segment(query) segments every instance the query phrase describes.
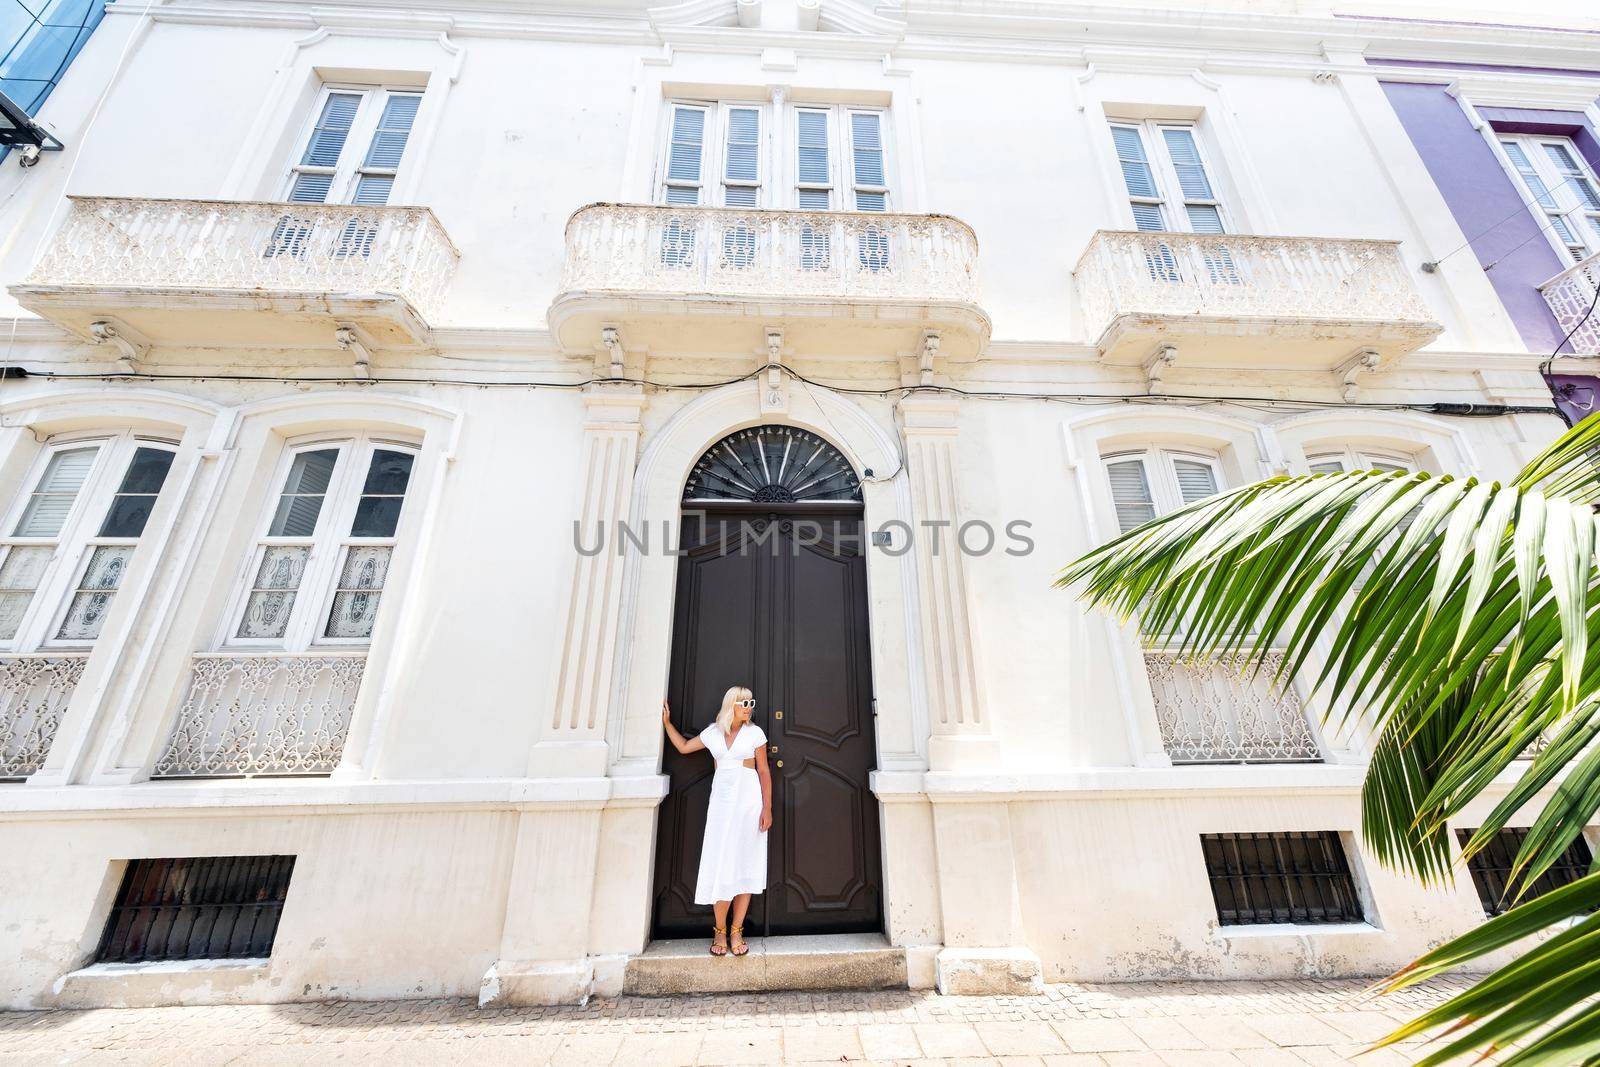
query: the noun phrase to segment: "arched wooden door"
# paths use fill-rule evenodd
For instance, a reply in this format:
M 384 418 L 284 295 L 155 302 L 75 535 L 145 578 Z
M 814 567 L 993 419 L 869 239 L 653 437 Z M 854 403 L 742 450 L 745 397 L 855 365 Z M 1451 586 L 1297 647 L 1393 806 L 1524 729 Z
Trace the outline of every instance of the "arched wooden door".
M 816 436 L 789 426 L 742 430 L 713 446 L 696 467 L 685 491 L 668 695 L 678 729 L 692 737 L 713 720 L 723 692 L 732 684 L 750 685 L 758 701 L 754 720 L 768 736 L 775 825 L 768 836 L 768 891 L 754 901 L 746 926 L 749 936 L 881 930 L 882 916 L 878 811 L 867 782 L 875 760 L 865 564 L 866 539 L 858 481 L 844 457 Z M 682 758 L 668 747 L 664 763 L 671 787 L 660 809 L 654 888 L 654 937 L 704 937 L 709 933 L 710 908 L 692 903 L 713 766 L 704 752 Z

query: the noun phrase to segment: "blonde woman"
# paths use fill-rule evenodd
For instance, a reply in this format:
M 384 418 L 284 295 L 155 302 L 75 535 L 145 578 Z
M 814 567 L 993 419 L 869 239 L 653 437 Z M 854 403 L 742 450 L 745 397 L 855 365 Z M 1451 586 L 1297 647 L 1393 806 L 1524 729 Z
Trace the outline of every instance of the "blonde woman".
M 709 952 L 714 956 L 744 956 L 749 950 L 741 932 L 752 894 L 765 892 L 767 872 L 767 832 L 771 825 L 771 787 L 764 732 L 751 722 L 755 702 L 750 689 L 737 686 L 727 689 L 715 721 L 692 740 L 686 740 L 672 724 L 669 705 L 663 701 L 662 718 L 668 738 L 681 755 L 703 750 L 709 751 L 716 765 L 711 791 L 694 902 L 712 905 L 714 912 L 713 941 Z M 728 925 L 730 906 L 733 925 Z

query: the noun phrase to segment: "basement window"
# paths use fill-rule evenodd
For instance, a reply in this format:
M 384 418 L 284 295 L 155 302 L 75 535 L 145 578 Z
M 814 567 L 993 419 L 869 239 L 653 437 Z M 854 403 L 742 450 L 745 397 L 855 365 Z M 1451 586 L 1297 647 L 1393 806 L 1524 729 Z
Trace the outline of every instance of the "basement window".
M 1340 833 L 1334 831 L 1202 834 L 1201 841 L 1219 922 L 1225 926 L 1275 924 L 1309 925 L 1360 923 L 1367 921 Z
M 229 856 L 221 857 L 143 859 L 129 861 L 99 945 L 96 962 L 129 962 L 266 958 L 270 955 L 295 861 L 294 856 Z
M 1587 875 L 1592 861 L 1591 849 L 1581 836 L 1518 898 L 1508 897 L 1507 887 L 1514 861 L 1529 831 L 1527 827 L 1505 827 L 1484 848 L 1468 859 L 1467 865 L 1486 917 L 1501 915 L 1517 902 L 1526 902 L 1567 885 Z M 1458 840 L 1463 846 L 1477 830 L 1463 829 L 1458 831 Z

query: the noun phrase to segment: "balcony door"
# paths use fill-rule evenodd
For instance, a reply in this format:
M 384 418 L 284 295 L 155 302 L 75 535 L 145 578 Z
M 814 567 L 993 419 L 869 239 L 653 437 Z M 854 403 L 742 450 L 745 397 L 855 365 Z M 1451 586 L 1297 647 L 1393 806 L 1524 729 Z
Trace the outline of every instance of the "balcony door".
M 748 936 L 879 931 L 883 923 L 878 810 L 867 780 L 875 764 L 863 520 L 858 483 L 844 458 L 815 436 L 787 427 L 756 427 L 715 445 L 691 478 L 683 516 L 669 689 L 675 725 L 691 737 L 711 723 L 727 687 L 748 684 L 758 700 L 754 721 L 768 735 L 775 824 L 768 835 L 768 890 L 754 900 L 746 924 Z M 660 938 L 709 937 L 712 909 L 693 902 L 714 765 L 706 752 L 682 757 L 668 748 L 664 767 L 671 785 L 659 813 L 652 934 Z

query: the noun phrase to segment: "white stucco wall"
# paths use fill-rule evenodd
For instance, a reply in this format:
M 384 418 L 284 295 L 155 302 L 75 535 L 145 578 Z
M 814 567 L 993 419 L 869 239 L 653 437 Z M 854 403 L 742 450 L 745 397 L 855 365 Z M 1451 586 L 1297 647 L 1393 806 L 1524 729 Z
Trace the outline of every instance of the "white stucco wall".
M 1258 478 L 1320 444 L 1380 445 L 1437 471 L 1505 478 L 1556 434 L 1557 419 L 1533 411 L 1467 420 L 1376 405 L 1548 405 L 1536 365 L 1477 267 L 1417 271 L 1462 242 L 1359 57 L 1334 23 L 1308 12 L 1269 42 L 1221 13 L 1182 43 L 1153 23 L 1148 44 L 1096 20 L 1079 35 L 990 13 L 984 36 L 961 38 L 929 14 L 901 23 L 854 4 L 825 4 L 821 31 L 738 30 L 720 9 L 686 25 L 620 1 L 589 17 L 532 9 L 496 19 L 454 0 L 395 16 L 352 5 L 276 2 L 207 14 L 120 1 L 43 114 L 69 146 L 32 169 L 0 169 L 0 281 L 20 283 L 61 215 L 61 195 L 275 200 L 322 81 L 426 85 L 395 201 L 431 207 L 462 256 L 428 349 L 378 352 L 373 384 L 305 382 L 349 373 L 350 355 L 335 348 L 156 347 L 145 361 L 164 380 L 0 382 L 0 503 L 15 500 L 52 433 L 144 427 L 182 442 L 166 494 L 123 591 L 68 712 L 46 774 L 1 790 L 0 869 L 1 1005 L 471 995 L 492 963 L 621 959 L 647 942 L 660 750 L 658 712 L 671 638 L 672 562 L 631 556 L 596 585 L 612 602 L 574 595 L 573 523 L 596 507 L 588 442 L 604 418 L 626 423 L 621 515 L 672 523 L 688 465 L 725 432 L 768 419 L 811 428 L 880 478 L 865 490 L 868 526 L 915 513 L 908 441 L 942 415 L 907 411 L 930 398 L 951 403 L 954 507 L 962 520 L 1027 524 L 1033 552 L 967 557 L 963 652 L 974 656 L 983 734 L 941 748 L 922 622 L 930 608 L 916 558 L 873 553 L 868 562 L 887 934 L 898 946 L 1031 950 L 1047 979 L 1376 974 L 1482 919 L 1471 884 L 1427 892 L 1352 852 L 1371 911 L 1370 929 L 1219 935 L 1197 835 L 1213 831 L 1338 830 L 1356 848 L 1361 745 L 1337 738 L 1323 766 L 1167 768 L 1135 639 L 1050 586 L 1057 569 L 1111 533 L 1100 450 L 1152 442 L 1213 452 L 1229 482 Z M 764 412 L 756 384 L 717 385 L 756 372 L 766 352 L 628 353 L 647 386 L 581 391 L 597 353 L 563 350 L 545 324 L 562 279 L 566 219 L 586 202 L 650 202 L 667 98 L 762 94 L 777 85 L 794 101 L 886 103 L 893 207 L 959 216 L 978 234 L 981 306 L 994 328 L 980 360 L 936 363 L 933 382 L 968 394 L 900 393 L 916 377 L 914 353 L 849 347 L 798 354 L 784 404 Z M 1071 274 L 1093 231 L 1131 227 L 1104 118 L 1193 117 L 1236 232 L 1393 240 L 1442 335 L 1361 379 L 1358 404 L 1284 339 L 1283 365 L 1255 371 L 1173 368 L 1166 402 L 1149 400 L 1141 369 L 1101 364 Z M 286 445 L 308 433 L 364 431 L 403 437 L 420 456 L 344 763 L 330 780 L 150 782 L 196 653 L 217 649 Z M 295 875 L 271 964 L 256 972 L 115 981 L 68 975 L 90 959 L 122 864 L 133 857 L 294 853 Z M 610 611 L 601 722 L 580 731 L 553 726 L 570 618 Z M 0 298 L 9 363 L 41 372 L 110 375 L 115 358 Z M 1398 26 L 1386 51 L 1455 54 L 1427 27 Z M 1055 394 L 1061 401 L 977 397 L 996 392 Z M 693 347 L 695 319 L 673 341 Z M 745 306 L 750 321 L 783 308 Z

